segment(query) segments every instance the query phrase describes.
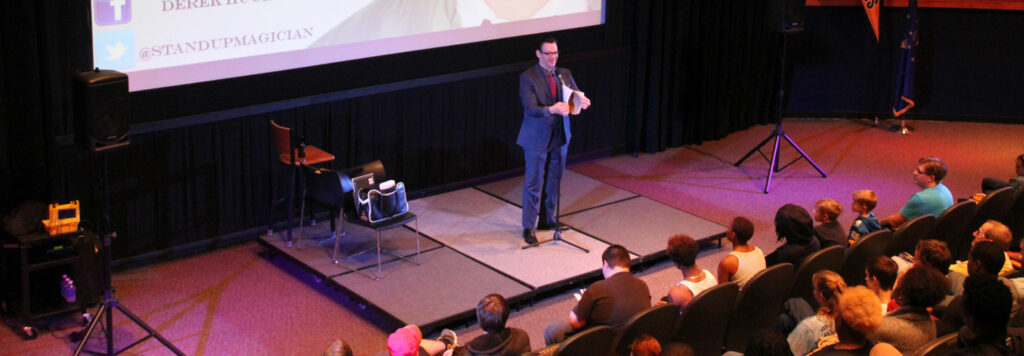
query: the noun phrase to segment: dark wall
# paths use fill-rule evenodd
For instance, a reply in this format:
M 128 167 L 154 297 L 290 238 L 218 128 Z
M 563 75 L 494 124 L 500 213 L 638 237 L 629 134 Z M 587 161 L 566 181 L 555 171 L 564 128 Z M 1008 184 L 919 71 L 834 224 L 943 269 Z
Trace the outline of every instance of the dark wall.
M 1019 100 L 1024 79 L 1024 47 L 1020 45 L 1019 35 L 1024 33 L 1024 11 L 1015 11 L 920 8 L 919 13 L 919 46 L 917 55 L 916 84 L 917 107 L 907 113 L 913 118 L 977 121 L 1021 122 L 1024 115 L 1024 101 Z M 880 42 L 876 43 L 862 9 L 858 7 L 808 7 L 806 32 L 792 37 L 791 58 L 795 65 L 788 111 L 793 115 L 824 116 L 842 115 L 867 117 L 878 115 L 891 117 L 898 50 L 905 21 L 906 8 L 884 8 L 880 24 Z

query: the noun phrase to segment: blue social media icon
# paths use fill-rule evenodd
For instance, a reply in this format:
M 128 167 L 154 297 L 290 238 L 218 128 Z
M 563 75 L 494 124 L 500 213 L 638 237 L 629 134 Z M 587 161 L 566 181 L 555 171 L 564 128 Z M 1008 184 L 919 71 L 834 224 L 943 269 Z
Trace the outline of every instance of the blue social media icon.
M 101 32 L 95 35 L 93 45 L 94 66 L 104 69 L 122 69 L 134 67 L 134 58 L 135 54 L 134 43 L 134 36 L 132 30 L 123 30 L 119 31 Z

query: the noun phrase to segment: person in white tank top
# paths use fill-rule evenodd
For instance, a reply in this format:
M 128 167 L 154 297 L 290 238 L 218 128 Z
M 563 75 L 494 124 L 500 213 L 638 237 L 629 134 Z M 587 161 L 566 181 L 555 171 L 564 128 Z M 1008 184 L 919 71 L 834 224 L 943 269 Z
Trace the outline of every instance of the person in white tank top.
M 744 217 L 735 217 L 726 233 L 726 238 L 732 246 L 733 250 L 719 264 L 718 274 L 720 283 L 726 283 L 732 281 L 737 281 L 740 288 L 755 274 L 766 268 L 765 254 L 757 247 L 746 244 L 752 236 L 754 229 L 752 222 Z
M 696 296 L 704 290 L 714 286 L 718 283 L 716 277 L 709 271 L 701 269 L 696 265 L 696 259 L 699 252 L 699 247 L 695 240 L 686 235 L 681 234 L 670 237 L 666 250 L 669 256 L 683 275 L 683 280 L 670 289 L 666 301 L 684 307 Z

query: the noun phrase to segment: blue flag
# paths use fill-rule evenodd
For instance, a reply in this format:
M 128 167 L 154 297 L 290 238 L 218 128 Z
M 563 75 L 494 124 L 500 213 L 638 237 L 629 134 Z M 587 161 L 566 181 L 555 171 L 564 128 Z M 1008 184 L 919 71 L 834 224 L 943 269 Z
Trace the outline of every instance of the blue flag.
M 915 106 L 914 97 L 914 68 L 916 60 L 916 48 L 918 45 L 918 33 L 917 0 L 909 0 L 908 2 L 905 28 L 900 46 L 900 54 L 899 67 L 896 80 L 896 95 L 893 106 L 893 111 L 894 117 L 900 117 L 910 109 Z

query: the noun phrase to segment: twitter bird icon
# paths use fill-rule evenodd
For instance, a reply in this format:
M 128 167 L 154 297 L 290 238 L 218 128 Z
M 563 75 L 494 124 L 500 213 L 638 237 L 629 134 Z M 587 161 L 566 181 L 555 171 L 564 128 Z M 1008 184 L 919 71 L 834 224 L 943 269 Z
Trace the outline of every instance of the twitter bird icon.
M 93 49 L 94 66 L 105 69 L 124 69 L 134 67 L 134 33 L 130 30 L 99 32 L 94 38 Z

